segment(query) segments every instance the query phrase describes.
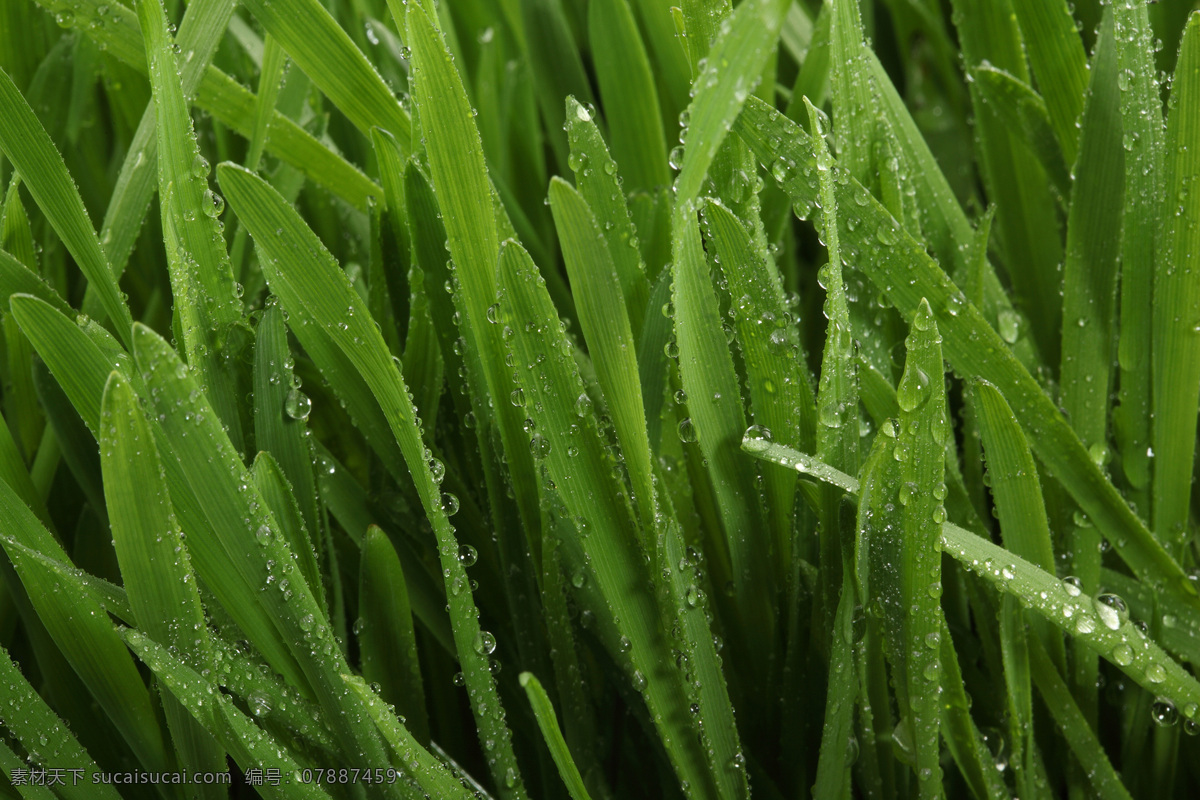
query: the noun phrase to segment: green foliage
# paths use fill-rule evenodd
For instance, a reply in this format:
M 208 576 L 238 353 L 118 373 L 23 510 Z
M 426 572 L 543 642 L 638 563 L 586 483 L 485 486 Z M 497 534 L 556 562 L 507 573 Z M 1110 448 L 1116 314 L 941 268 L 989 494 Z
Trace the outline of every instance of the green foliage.
M 1200 514 L 1192 507 L 1200 385 L 1200 13 L 1189 0 L 685 0 L 671 10 L 656 0 L 190 0 L 8 0 L 0 3 L 0 746 L 0 794 L 33 798 L 687 798 L 1186 797 L 1200 789 Z M 102 772 L 223 772 L 231 786 L 91 783 Z M 29 781 L 30 769 L 83 769 L 86 783 L 50 786 Z

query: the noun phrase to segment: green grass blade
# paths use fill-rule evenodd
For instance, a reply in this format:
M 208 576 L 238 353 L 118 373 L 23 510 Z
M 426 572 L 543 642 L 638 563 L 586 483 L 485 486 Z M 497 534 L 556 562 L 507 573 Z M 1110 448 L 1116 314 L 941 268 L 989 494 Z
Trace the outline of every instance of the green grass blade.
M 1082 641 L 1148 691 L 1169 699 L 1189 720 L 1200 714 L 1200 683 L 1135 625 L 1121 609 L 1121 605 L 1084 594 L 1073 583 L 1061 581 L 1017 556 L 973 534 L 947 523 L 942 528 L 942 548 L 969 570 L 978 575 L 1002 592 L 1021 599 L 1036 613 L 1078 641 Z
M 948 427 L 941 344 L 937 323 L 927 300 L 921 299 L 906 345 L 908 356 L 897 394 L 901 413 L 897 449 L 902 455 L 900 468 L 903 535 L 903 563 L 899 566 L 902 607 L 904 611 L 904 645 L 909 653 L 906 666 L 914 750 L 921 797 L 936 797 L 942 793 L 938 763 L 939 709 L 928 700 L 940 673 L 937 648 L 927 644 L 940 635 L 939 599 L 929 588 L 941 583 L 938 532 L 945 517 L 944 450 Z
M 236 329 L 242 318 L 241 303 L 235 290 L 233 273 L 217 217 L 224 205 L 207 185 L 208 166 L 199 150 L 180 79 L 178 65 L 161 0 L 138 0 L 137 9 L 146 45 L 157 119 L 159 191 L 173 295 L 183 301 L 177 305 L 188 363 L 197 373 L 236 448 L 244 447 L 239 406 L 245 385 L 238 369 L 238 350 L 248 342 L 245 333 Z
M 584 197 L 559 178 L 551 182 L 549 196 L 564 253 L 564 258 L 580 316 L 580 324 L 621 445 L 644 531 L 652 531 L 656 514 L 651 457 L 636 357 L 636 342 L 625 311 L 625 296 L 609 249 L 600 244 L 604 237 L 596 218 Z
M 255 123 L 244 165 L 250 171 L 257 171 L 265 148 L 280 86 L 283 79 L 287 56 L 279 42 L 274 36 L 267 34 L 264 38 L 264 49 L 258 91 Z
M 0 701 L 6 710 L 3 719 L 3 725 L 29 753 L 36 753 L 37 762 L 48 768 L 68 764 L 92 774 L 99 772 L 99 768 L 68 727 L 52 710 L 20 671 L 8 652 L 4 651 L 0 656 Z M 98 800 L 119 800 L 119 794 L 108 784 L 77 785 L 71 780 L 58 787 L 60 795 L 68 800 L 83 800 L 94 797 Z
M 1190 193 L 1200 173 L 1200 154 L 1185 146 L 1200 134 L 1200 16 L 1191 16 L 1185 31 L 1176 74 L 1172 87 L 1166 137 L 1160 237 L 1156 249 L 1153 308 L 1153 403 L 1154 483 L 1152 521 L 1156 537 L 1172 552 L 1179 552 L 1186 539 L 1197 410 L 1200 397 L 1195 386 L 1200 385 L 1200 338 L 1195 334 L 1200 322 L 1195 310 L 1200 302 L 1200 287 L 1193 278 L 1195 267 L 1189 259 L 1200 247 L 1200 207 Z
M 670 183 L 670 174 L 666 158 L 667 144 L 651 65 L 628 0 L 598 0 L 588 5 L 588 33 L 600 95 L 606 109 L 611 109 L 607 119 L 613 154 L 628 183 L 628 191 L 641 190 L 650 191 Z M 571 126 L 571 114 L 568 108 L 567 123 Z
M 728 283 L 730 297 L 734 299 L 734 316 L 738 341 L 744 363 L 754 424 L 766 429 L 776 441 L 806 452 L 814 450 L 817 420 L 813 389 L 797 331 L 788 322 L 791 318 L 777 270 L 769 255 L 756 247 L 752 234 L 731 211 L 716 201 L 711 201 L 703 208 L 706 230 L 716 247 L 717 261 Z M 764 472 L 776 553 L 790 553 L 796 478 L 785 471 L 772 469 Z
M 1095 796 L 1113 800 L 1129 800 L 1132 796 L 1121 782 L 1121 777 L 1113 767 L 1087 720 L 1072 698 L 1071 692 L 1040 643 L 1033 641 L 1029 649 L 1031 671 L 1041 696 L 1058 727 L 1087 776 Z
M 1113 5 L 1121 108 L 1125 153 L 1124 213 L 1121 245 L 1120 314 L 1118 357 L 1120 372 L 1118 392 L 1119 405 L 1114 412 L 1114 431 L 1120 450 L 1123 473 L 1130 484 L 1144 497 L 1150 482 L 1152 355 L 1152 299 L 1156 250 L 1156 218 L 1160 202 L 1163 155 L 1163 114 L 1153 52 L 1153 35 L 1147 6 L 1127 0 Z
M 355 623 L 364 680 L 380 684 L 380 696 L 406 720 L 405 725 L 419 743 L 429 742 L 429 724 L 405 577 L 395 550 L 383 530 L 372 526 L 363 540 L 359 577 L 359 622 Z
M 989 65 L 981 65 L 974 70 L 974 77 L 981 93 L 1000 118 L 1004 120 L 1012 130 L 1019 131 L 1023 142 L 1037 159 L 1061 196 L 1069 198 L 1071 191 L 1071 180 L 1067 161 L 1055 133 L 1044 99 L 1025 82 L 1005 71 Z
M 567 98 L 566 124 L 571 153 L 570 163 L 574 170 L 578 191 L 591 208 L 597 221 L 603 225 L 602 232 L 618 278 L 632 332 L 635 338 L 640 337 L 649 289 L 644 267 L 638 248 L 638 238 L 631 219 L 621 178 L 617 172 L 617 164 L 609 154 L 591 113 L 572 98 Z
M 410 148 L 411 124 L 409 117 L 373 66 L 325 8 L 316 0 L 296 0 L 286 4 L 272 3 L 267 0 L 248 0 L 247 7 L 268 33 L 276 39 L 288 55 L 364 135 L 369 136 L 372 127 L 379 126 L 395 135 L 406 155 Z
M 129 309 L 122 298 L 114 273 L 103 253 L 76 186 L 55 146 L 27 103 L 9 77 L 0 70 L 0 104 L 8 110 L 0 121 L 0 147 L 21 173 L 25 185 L 89 281 L 96 289 L 121 341 L 128 346 L 132 321 Z
M 830 5 L 830 50 L 833 117 L 838 156 L 843 168 L 848 170 L 853 177 L 865 185 L 869 185 L 874 160 L 874 136 L 876 129 L 872 119 L 874 105 L 870 82 L 870 72 L 865 67 L 862 22 L 858 0 L 845 0 Z
M 590 800 L 590 796 L 577 766 L 576 766 L 561 732 L 552 703 L 538 680 L 532 673 L 524 672 L 519 675 L 519 681 L 525 691 L 544 739 L 564 784 L 573 800 Z
M 268 137 L 268 150 L 299 170 L 315 182 L 329 189 L 361 210 L 366 210 L 368 197 L 381 195 L 380 188 L 356 168 L 290 119 L 277 112 L 272 120 Z M 67 15 L 111 56 L 145 74 L 146 62 L 136 14 L 132 9 L 99 0 L 81 0 L 77 4 L 64 0 L 37 0 L 54 15 Z M 253 135 L 257 110 L 256 96 L 227 74 L 210 65 L 205 71 L 195 92 L 195 103 L 223 123 L 247 138 Z
M 431 181 L 441 212 L 462 306 L 461 314 L 471 349 L 482 363 L 483 388 L 492 401 L 491 411 L 479 402 L 472 403 L 481 428 L 497 423 L 522 520 L 529 535 L 536 541 L 537 521 L 537 481 L 521 429 L 522 411 L 504 400 L 512 393 L 502 358 L 501 326 L 487 323 L 487 309 L 496 302 L 496 261 L 499 250 L 499 234 L 482 147 L 462 81 L 437 30 L 417 3 L 408 4 L 407 23 L 413 53 L 415 92 L 426 142 Z
M 688 110 L 689 120 L 683 164 L 675 185 L 677 207 L 688 209 L 701 190 L 703 182 L 732 122 L 761 76 L 763 67 L 776 40 L 788 5 L 784 0 L 754 0 L 739 6 L 708 54 L 706 68 L 695 80 L 696 94 Z M 688 36 L 701 37 L 702 31 L 691 31 Z M 678 236 L 678 218 L 672 228 Z
M 362 700 L 374 722 L 407 771 L 417 782 L 428 796 L 458 800 L 472 800 L 476 795 L 469 791 L 452 773 L 446 765 L 419 745 L 405 727 L 399 723 L 391 709 L 373 692 L 362 679 L 351 675 L 343 675 L 346 685 Z
M 107 382 L 101 404 L 100 448 L 106 501 L 123 582 L 138 626 L 153 638 L 202 671 L 213 668 L 213 653 L 208 640 L 206 620 L 187 552 L 171 507 L 164 474 L 151 431 L 127 379 L 113 371 Z M 183 768 L 212 772 L 221 770 L 225 755 L 208 734 L 172 699 L 164 698 L 164 711 Z
M 431 455 L 421 440 L 415 411 L 398 369 L 358 295 L 311 230 L 270 186 L 249 172 L 229 163 L 220 166 L 221 184 L 265 255 L 262 266 L 272 289 L 297 323 L 303 318 L 309 328 L 320 329 L 371 393 L 401 450 L 428 519 L 434 526 L 451 612 L 456 647 L 472 697 L 481 739 L 494 742 L 492 772 L 507 797 L 525 797 L 511 746 L 511 735 L 504 719 L 490 712 L 501 707 L 487 657 L 492 649 L 481 646 L 482 636 L 474 599 L 470 592 L 452 593 L 454 581 L 466 582 L 465 568 L 458 556 L 459 548 L 438 483 L 430 469 Z M 509 782 L 505 777 L 510 770 L 518 777 Z M 288 236 L 276 236 L 275 230 L 284 230 Z
M 945 357 L 960 375 L 987 379 L 1005 394 L 1024 429 L 1029 433 L 1033 449 L 1051 473 L 1063 484 L 1134 572 L 1184 598 L 1196 598 L 1181 569 L 1151 535 L 1093 461 L 1058 409 L 1007 347 L 939 267 L 858 184 L 852 181 L 836 189 L 847 196 L 842 205 L 858 207 L 859 222 L 852 231 L 848 224 L 840 233 L 844 249 L 903 314 L 912 314 L 923 296 L 930 302 L 943 335 Z M 785 176 L 784 186 L 796 204 L 809 205 L 818 193 L 811 139 L 790 120 L 759 107 L 751 100 L 747 107 L 756 109 L 752 119 L 737 123 L 737 132 L 750 143 L 761 163 L 770 165 L 783 155 L 798 166 Z
M 55 545 L 49 550 L 44 546 L 50 535 L 7 485 L 0 486 L 0 512 L 9 523 L 1 542 L 46 629 L 99 705 L 121 733 L 141 764 L 148 770 L 164 770 L 168 763 L 162 732 L 157 720 L 153 700 L 103 608 L 73 580 L 34 557 L 21 544 L 35 552 L 48 553 L 61 552 Z M 63 553 L 60 562 L 68 563 Z
M 310 532 L 305 523 L 291 485 L 278 462 L 270 452 L 260 450 L 251 467 L 251 474 L 257 489 L 270 510 L 297 561 L 298 566 L 307 584 L 312 587 L 327 618 L 329 617 L 327 600 L 318 590 L 322 583 L 313 537 L 318 534 L 319 530 Z
M 307 439 L 306 418 L 311 409 L 311 402 L 295 384 L 294 363 L 288 344 L 283 312 L 277 305 L 270 304 L 263 312 L 256 329 L 255 358 L 253 378 L 254 412 L 254 435 L 257 449 L 271 454 L 291 486 L 300 509 L 308 535 L 317 541 L 322 527 L 318 503 L 312 453 Z
M 855 664 L 852 653 L 854 643 L 853 618 L 855 597 L 852 574 L 847 570 L 844 574 L 830 639 L 829 681 L 827 691 L 827 702 L 816 777 L 812 790 L 814 797 L 846 797 L 850 791 L 849 741 L 853 735 L 853 723 L 857 686 Z
M 739 384 L 732 357 L 723 333 L 718 303 L 694 212 L 677 211 L 674 233 L 673 298 L 675 327 L 681 383 L 688 398 L 687 418 L 680 422 L 680 438 L 698 442 L 708 465 L 723 529 L 724 541 L 743 621 L 755 630 L 744 629 L 737 634 L 747 636 L 746 645 L 767 646 L 773 613 L 768 598 L 771 589 L 765 562 L 752 554 L 769 552 L 770 537 L 766 534 L 753 476 L 745 468 L 736 449 L 746 426 Z
M 74 311 L 61 297 L 56 290 L 47 283 L 45 279 L 7 252 L 0 250 L 0 298 L 5 304 L 13 294 L 26 294 L 31 295 L 53 306 L 56 310 L 65 315 L 74 315 Z
M 212 732 L 243 770 L 254 768 L 271 768 L 280 770 L 280 784 L 264 780 L 256 788 L 269 798 L 329 798 L 320 784 L 300 779 L 300 767 L 315 767 L 305 762 L 298 763 L 289 752 L 238 709 L 214 683 L 179 660 L 164 647 L 137 630 L 123 629 L 122 634 L 127 645 L 172 692 L 203 727 Z
M 504 293 L 499 312 L 514 331 L 509 343 L 517 363 L 527 368 L 517 376 L 537 429 L 530 446 L 539 456 L 569 513 L 591 533 L 563 541 L 570 569 L 587 564 L 607 609 L 598 609 L 621 619 L 624 640 L 615 656 L 644 697 L 680 780 L 689 782 L 693 797 L 714 797 L 714 787 L 733 777 L 724 774 L 717 783 L 710 775 L 690 723 L 679 673 L 672 668 L 655 601 L 647 585 L 648 575 L 626 532 L 632 523 L 631 511 L 620 499 L 611 469 L 603 453 L 594 413 L 577 414 L 572 399 L 584 390 L 565 336 L 561 333 L 551 300 L 528 254 L 514 242 L 507 242 L 500 255 L 500 280 Z
M 155 103 L 150 103 L 146 107 L 124 159 L 101 226 L 100 237 L 105 252 L 118 278 L 123 274 L 157 186 L 156 167 L 159 149 Z M 220 0 L 206 0 L 188 6 L 181 21 L 176 39 L 181 51 L 190 53 L 191 57 L 182 64 L 179 77 L 185 98 L 194 93 L 233 14 L 233 9 Z M 85 300 L 84 309 L 93 314 L 89 302 Z
M 1045 98 L 1049 115 L 1067 164 L 1074 164 L 1079 153 L 1081 132 L 1077 126 L 1084 109 L 1084 95 L 1089 79 L 1088 59 L 1066 0 L 1013 0 L 1013 6 L 1034 74 Z

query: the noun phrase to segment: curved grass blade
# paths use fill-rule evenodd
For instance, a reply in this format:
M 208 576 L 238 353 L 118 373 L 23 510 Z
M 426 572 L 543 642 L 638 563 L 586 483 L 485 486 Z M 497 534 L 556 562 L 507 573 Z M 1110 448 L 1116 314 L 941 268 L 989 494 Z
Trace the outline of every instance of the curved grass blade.
M 127 347 L 130 342 L 131 314 L 122 297 L 113 271 L 102 250 L 78 191 L 51 139 L 7 74 L 0 70 L 0 105 L 8 110 L 0 118 L 0 147 L 21 174 L 25 185 L 90 283 L 96 287 L 103 307 L 113 322 L 118 337 Z
M 1111 595 L 1095 597 L 1082 593 L 1073 583 L 1062 581 L 1012 553 L 947 522 L 942 529 L 942 548 L 968 570 L 980 576 L 1003 593 L 1011 595 L 1078 641 L 1082 641 L 1152 694 L 1169 698 L 1188 720 L 1200 718 L 1200 682 L 1168 655 L 1129 618 L 1122 600 Z
M 50 555 L 61 554 L 58 561 L 70 563 L 57 544 L 48 543 L 50 535 L 5 483 L 0 488 L 0 513 L 8 523 L 0 540 L 38 615 L 58 647 L 89 690 L 96 701 L 121 733 L 141 764 L 148 770 L 164 770 L 168 764 L 163 735 L 156 716 L 153 700 L 103 608 L 67 574 L 57 571 L 16 544 Z
M 360 677 L 343 674 L 347 687 L 362 700 L 375 724 L 408 773 L 420 786 L 429 797 L 445 798 L 449 800 L 473 800 L 476 796 L 454 776 L 444 763 L 421 747 L 404 726 L 400 724 L 391 710 L 367 685 Z
M 647 536 L 656 524 L 656 507 L 652 475 L 651 455 L 636 357 L 636 342 L 626 313 L 625 298 L 619 275 L 596 218 L 584 197 L 559 178 L 551 181 L 549 196 L 573 293 L 577 299 L 580 322 L 606 403 L 616 429 L 642 522 L 640 529 Z
M 606 109 L 611 109 L 607 121 L 614 159 L 620 164 L 629 190 L 650 191 L 671 182 L 666 156 L 667 149 L 654 75 L 628 0 L 596 0 L 588 5 L 588 34 L 599 91 Z M 568 108 L 567 121 L 571 126 L 571 112 Z
M 961 376 L 986 378 L 1004 393 L 1030 439 L 1035 452 L 1136 574 L 1197 607 L 1200 602 L 1179 566 L 1147 530 L 1092 459 L 1058 409 L 1002 340 L 931 258 L 859 184 L 852 180 L 835 188 L 846 197 L 841 205 L 857 208 L 857 225 L 840 230 L 842 245 L 895 307 L 906 315 L 914 312 L 922 296 L 929 300 L 944 338 L 944 351 L 948 361 Z M 747 140 L 763 165 L 770 165 L 783 155 L 795 165 L 782 182 L 794 202 L 806 206 L 818 195 L 813 141 L 795 124 L 751 98 L 746 107 L 755 109 L 753 119 L 737 126 L 737 132 Z
M 1156 249 L 1153 307 L 1153 441 L 1155 454 L 1152 520 L 1154 533 L 1169 552 L 1179 553 L 1186 540 L 1198 405 L 1200 401 L 1200 338 L 1196 332 L 1200 325 L 1200 284 L 1195 280 L 1197 267 L 1194 256 L 1200 249 L 1200 197 L 1190 194 L 1200 176 L 1200 152 L 1186 146 L 1200 135 L 1200 16 L 1192 15 L 1185 30 L 1175 78 L 1172 87 L 1167 128 L 1159 238 Z
M 1084 110 L 1084 93 L 1089 81 L 1089 66 L 1087 57 L 1067 0 L 1014 0 L 1013 6 L 1035 77 L 1046 99 L 1046 106 L 1066 163 L 1074 165 L 1081 146 L 1078 122 Z M 1076 175 L 1085 174 L 1077 170 Z
M 530 368 L 517 376 L 538 431 L 530 445 L 543 462 L 578 530 L 583 525 L 590 534 L 562 541 L 570 569 L 587 564 L 599 594 L 608 607 L 605 612 L 621 619 L 622 644 L 614 656 L 629 673 L 636 688 L 642 693 L 680 780 L 689 782 L 691 797 L 715 797 L 715 787 L 733 779 L 727 772 L 713 777 L 696 741 L 679 673 L 672 667 L 657 605 L 647 586 L 648 574 L 626 531 L 633 523 L 629 507 L 620 500 L 611 468 L 604 454 L 593 414 L 578 417 L 570 399 L 584 390 L 565 335 L 560 330 L 553 305 L 529 255 L 517 243 L 509 241 L 501 251 L 499 274 L 504 295 L 499 310 L 514 332 L 509 343 L 517 362 Z M 732 752 L 720 763 L 731 764 Z
M 0 301 L 6 303 L 13 294 L 26 294 L 34 296 L 52 306 L 62 314 L 71 315 L 76 313 L 61 297 L 56 290 L 47 283 L 45 279 L 7 252 L 0 250 Z
M 38 763 L 48 768 L 66 764 L 85 770 L 85 774 L 97 774 L 100 769 L 67 726 L 46 703 L 21 672 L 5 649 L 0 656 L 0 722 Z M 119 794 L 109 784 L 81 785 L 69 780 L 58 787 L 60 796 L 69 800 L 84 800 L 94 797 L 98 800 L 119 800 Z
M 137 0 L 137 10 L 146 46 L 157 121 L 159 190 L 169 271 L 189 366 L 196 371 L 236 448 L 244 447 L 239 403 L 246 385 L 239 372 L 238 350 L 247 343 L 247 336 L 236 331 L 243 314 L 217 216 L 224 204 L 207 186 L 207 163 L 200 154 L 180 79 L 178 65 L 161 0 Z
M 375 69 L 329 12 L 316 0 L 294 0 L 288 3 L 272 3 L 268 0 L 247 0 L 247 7 L 268 33 L 275 38 L 290 57 L 363 134 L 369 136 L 372 127 L 379 126 L 395 135 L 406 156 L 410 149 L 411 123 L 408 115 Z
M 827 691 L 827 701 L 816 776 L 812 791 L 814 797 L 844 797 L 850 794 L 850 763 L 848 756 L 853 729 L 854 713 L 859 685 L 856 679 L 856 665 L 851 651 L 854 642 L 853 621 L 855 598 L 853 575 L 849 569 L 842 572 L 842 584 L 830 639 L 829 680 Z
M 1121 243 L 1120 314 L 1118 356 L 1120 374 L 1118 389 L 1119 406 L 1114 411 L 1113 425 L 1125 477 L 1138 494 L 1142 506 L 1150 483 L 1152 355 L 1152 298 L 1156 249 L 1156 218 L 1160 204 L 1163 158 L 1163 114 L 1154 58 L 1154 36 L 1146 4 L 1123 0 L 1112 5 L 1116 38 L 1118 78 L 1125 156 L 1123 227 Z
M 224 694 L 209 680 L 176 658 L 164 647 L 138 630 L 124 628 L 121 633 L 127 645 L 171 691 L 204 729 L 212 732 L 243 770 L 268 767 L 279 769 L 281 777 L 291 779 L 278 784 L 264 780 L 256 788 L 267 797 L 282 800 L 294 798 L 326 798 L 330 797 L 319 784 L 300 779 L 300 767 L 312 765 L 297 763 L 289 752 L 232 704 L 229 696 Z
M 359 644 L 363 679 L 380 685 L 380 696 L 397 710 L 417 742 L 424 744 L 429 741 L 429 724 L 405 577 L 395 550 L 384 532 L 373 525 L 363 539 L 359 578 L 359 621 L 354 625 Z
M 578 768 L 575 764 L 560 729 L 552 703 L 538 680 L 532 673 L 522 672 L 519 676 L 519 683 L 524 688 L 542 734 L 564 784 L 573 800 L 591 800 L 590 796 Z
M 1071 181 L 1065 156 L 1052 127 L 1045 101 L 1028 84 L 1003 70 L 986 64 L 976 67 L 973 74 L 979 90 L 999 116 L 1014 130 L 1021 132 L 1023 141 L 1036 157 L 1062 197 L 1070 197 Z
M 176 462 L 166 464 L 173 502 L 181 504 L 170 481 L 172 468 L 183 474 L 175 481 L 192 494 L 185 500 L 201 510 L 207 530 L 189 530 L 188 515 L 180 515 L 198 574 L 245 633 L 281 672 L 298 668 L 302 675 L 299 685 L 309 687 L 345 752 L 383 759 L 382 747 L 371 728 L 360 721 L 361 707 L 343 691 L 340 676 L 346 665 L 321 607 L 314 596 L 277 521 L 273 517 L 192 376 L 171 347 L 154 332 L 139 324 L 135 336 L 135 357 L 143 375 L 165 439 Z
M 129 383 L 119 372 L 110 374 L 101 403 L 100 451 L 108 513 L 123 581 L 137 625 L 202 672 L 213 668 L 213 659 L 204 612 L 186 549 L 171 507 L 162 465 L 149 427 Z M 209 735 L 171 698 L 164 697 L 164 711 L 182 766 L 194 771 L 217 772 L 223 767 L 224 753 Z
M 511 747 L 511 734 L 503 718 L 492 711 L 501 707 L 488 658 L 493 647 L 483 644 L 494 640 L 479 627 L 478 612 L 471 592 L 452 592 L 455 580 L 462 586 L 468 580 L 446 506 L 431 467 L 432 456 L 422 443 L 415 411 L 399 371 L 359 297 L 346 276 L 313 233 L 275 190 L 256 176 L 228 162 L 219 168 L 222 187 L 264 254 L 262 265 L 270 287 L 296 322 L 312 323 L 301 326 L 322 331 L 330 346 L 345 360 L 348 373 L 358 375 L 389 426 L 392 438 L 398 444 L 426 514 L 434 528 L 445 581 L 456 648 L 472 698 L 481 740 L 493 742 L 491 766 L 497 786 L 505 786 L 504 797 L 522 798 L 525 794 Z
M 268 150 L 320 185 L 324 186 L 360 210 L 367 210 L 367 198 L 381 196 L 380 188 L 356 168 L 290 119 L 277 112 L 272 119 L 268 139 Z M 77 27 L 95 40 L 108 54 L 141 73 L 146 74 L 146 59 L 136 14 L 131 8 L 101 0 L 37 0 L 52 14 L 61 16 L 68 13 Z M 257 111 L 256 97 L 236 80 L 210 64 L 203 73 L 194 95 L 196 105 L 212 114 L 214 118 L 246 137 L 253 136 Z

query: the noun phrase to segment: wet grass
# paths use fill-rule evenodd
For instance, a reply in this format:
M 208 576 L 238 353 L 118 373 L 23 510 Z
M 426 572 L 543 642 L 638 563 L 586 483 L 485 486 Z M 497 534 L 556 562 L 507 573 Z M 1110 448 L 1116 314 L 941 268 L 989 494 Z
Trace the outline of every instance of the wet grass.
M 0 5 L 0 521 L 0 768 L 6 797 L 645 798 L 1190 797 L 1200 785 L 1200 572 L 1192 487 L 1200 392 L 1200 150 L 1200 20 L 1189 3 L 1133 0 L 741 0 L 504 0 L 244 0 L 11 0 Z M 232 785 L 115 785 L 92 774 L 231 772 Z M 74 770 L 62 785 L 47 786 L 39 770 Z

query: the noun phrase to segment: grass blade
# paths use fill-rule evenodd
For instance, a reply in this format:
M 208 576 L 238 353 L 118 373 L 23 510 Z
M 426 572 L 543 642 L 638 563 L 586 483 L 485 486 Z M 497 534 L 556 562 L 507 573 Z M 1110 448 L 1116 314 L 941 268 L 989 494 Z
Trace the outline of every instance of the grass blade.
M 617 271 L 596 218 L 584 197 L 556 177 L 550 185 L 550 200 L 563 249 L 565 262 L 580 316 L 580 322 L 606 403 L 616 429 L 645 532 L 652 530 L 656 514 L 650 450 L 637 364 L 635 339 L 625 312 L 624 295 Z
M 1074 164 L 1080 149 L 1078 122 L 1084 110 L 1084 95 L 1089 79 L 1088 59 L 1066 0 L 1014 0 L 1013 5 L 1037 83 L 1046 99 L 1046 105 L 1066 163 Z
M 129 309 L 122 298 L 114 273 L 103 253 L 76 186 L 52 141 L 10 78 L 0 69 L 0 104 L 8 110 L 0 121 L 0 147 L 21 173 L 25 185 L 91 284 L 95 286 L 105 310 L 113 321 L 117 335 L 128 347 L 132 320 Z
M 187 553 L 171 507 L 164 473 L 150 429 L 128 381 L 117 371 L 108 378 L 101 404 L 100 444 L 105 493 L 115 546 L 130 604 L 139 628 L 200 670 L 210 670 L 214 666 L 205 617 Z M 224 753 L 208 734 L 173 699 L 164 698 L 164 711 L 182 766 L 194 771 L 218 772 L 224 764 Z
M 1153 308 L 1153 399 L 1154 483 L 1152 521 L 1156 536 L 1170 552 L 1179 553 L 1186 540 L 1197 410 L 1200 399 L 1200 338 L 1194 333 L 1200 322 L 1196 315 L 1200 289 L 1193 278 L 1196 269 L 1190 257 L 1200 248 L 1200 204 L 1189 194 L 1200 173 L 1200 154 L 1183 146 L 1200 134 L 1200 16 L 1191 16 L 1185 31 L 1170 101 L 1165 150 L 1162 223 L 1156 250 Z
M 858 207 L 858 224 L 840 231 L 847 258 L 856 258 L 864 271 L 902 313 L 913 314 L 922 297 L 928 299 L 943 337 L 945 357 L 960 375 L 988 379 L 1005 394 L 1041 461 L 1066 488 L 1135 573 L 1163 585 L 1166 590 L 1194 604 L 1194 591 L 1185 584 L 1181 568 L 1150 534 L 1095 463 L 1056 407 L 1007 347 L 939 267 L 853 179 L 836 190 L 847 195 L 843 205 Z M 773 164 L 783 154 L 798 167 L 785 175 L 784 187 L 795 202 L 807 206 L 818 194 L 812 140 L 791 121 L 748 100 L 749 120 L 745 114 L 736 127 L 764 165 Z
M 137 8 L 146 46 L 157 119 L 159 188 L 166 248 L 173 294 L 188 301 L 179 303 L 180 325 L 189 366 L 197 371 L 200 383 L 208 387 L 208 394 L 236 449 L 244 447 L 239 401 L 248 382 L 238 369 L 238 351 L 248 343 L 247 331 L 240 328 L 242 310 L 217 216 L 225 204 L 207 185 L 208 166 L 198 148 L 179 75 L 178 65 L 161 0 L 139 0 Z
M 572 800 L 591 800 L 584 781 L 570 754 L 558 723 L 552 703 L 537 678 L 530 673 L 524 672 L 519 675 L 519 682 L 525 690 L 543 737 Z

